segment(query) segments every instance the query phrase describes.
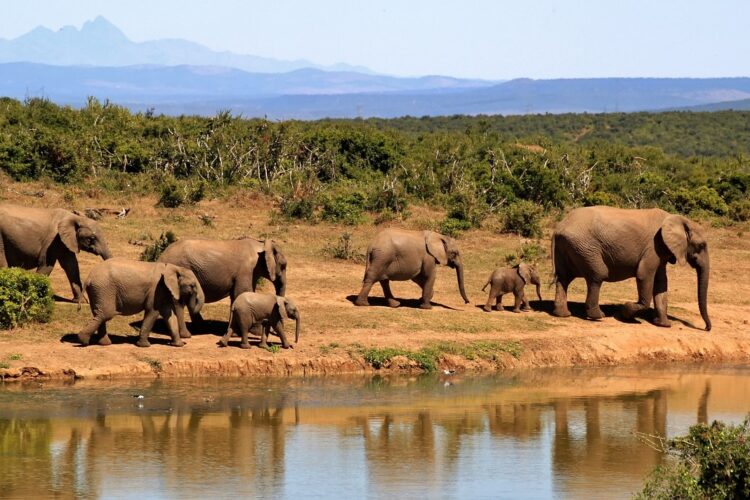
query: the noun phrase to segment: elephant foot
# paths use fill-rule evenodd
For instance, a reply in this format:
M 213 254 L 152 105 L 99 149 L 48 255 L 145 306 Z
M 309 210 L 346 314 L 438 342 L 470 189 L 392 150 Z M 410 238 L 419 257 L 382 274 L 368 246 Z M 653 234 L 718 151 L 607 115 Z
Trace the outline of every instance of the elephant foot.
M 432 309 L 432 304 L 428 302 L 426 303 L 421 303 L 419 307 L 421 309 L 428 310 Z
M 241 342 L 240 344 L 240 348 L 245 349 L 250 349 L 251 347 L 250 343 L 248 342 Z M 261 347 L 265 347 L 263 346 L 261 345 Z
M 522 310 L 522 312 L 531 312 L 532 310 L 532 308 L 528 307 L 524 307 L 520 310 Z
M 521 309 L 517 308 L 512 309 L 512 312 L 515 313 L 520 313 L 521 311 Z
M 83 334 L 78 334 L 78 338 L 80 343 L 84 346 L 88 346 L 90 342 L 90 336 L 82 335 Z
M 604 318 L 605 316 L 603 312 L 599 307 L 588 309 L 587 308 L 586 315 L 587 319 L 598 320 Z
M 354 303 L 355 306 L 369 306 L 369 302 L 367 298 L 358 298 Z
M 140 340 L 140 339 L 136 342 L 136 346 L 144 348 L 152 346 L 148 340 Z
M 637 303 L 629 302 L 624 304 L 621 310 L 621 314 L 624 319 L 629 320 L 633 320 L 637 313 L 639 313 L 644 307 Z
M 180 332 L 180 338 L 187 339 L 191 338 L 192 336 L 192 335 L 189 331 L 185 330 Z
M 569 317 L 572 315 L 566 306 L 555 306 L 555 307 L 552 312 L 553 316 L 562 318 Z
M 395 299 L 390 298 L 388 299 L 387 300 L 387 305 L 392 308 L 396 308 L 400 306 L 401 305 L 399 301 Z
M 98 340 L 97 344 L 101 346 L 108 346 L 112 344 L 112 342 L 108 335 L 106 335 L 104 336 Z
M 222 347 L 228 347 L 228 339 L 224 338 L 222 338 L 218 341 L 218 345 Z
M 172 343 L 169 344 L 174 347 L 182 347 L 186 345 L 187 344 L 180 339 L 179 340 L 170 342 Z
M 490 312 L 492 311 L 492 307 L 488 305 L 485 305 L 481 308 L 486 312 Z
M 287 345 L 282 345 L 282 348 L 287 349 L 293 349 L 294 347 L 294 346 L 290 344 L 285 344 Z
M 671 327 L 671 322 L 670 320 L 657 317 L 653 319 L 653 324 L 657 326 L 667 328 Z

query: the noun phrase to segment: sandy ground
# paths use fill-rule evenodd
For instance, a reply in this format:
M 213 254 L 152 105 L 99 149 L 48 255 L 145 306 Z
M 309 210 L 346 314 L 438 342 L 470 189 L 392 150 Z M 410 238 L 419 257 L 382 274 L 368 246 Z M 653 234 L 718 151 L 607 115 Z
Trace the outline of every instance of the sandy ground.
M 493 360 L 470 359 L 449 354 L 439 358 L 440 370 L 495 370 L 512 368 L 705 361 L 718 363 L 750 361 L 750 241 L 746 227 L 707 228 L 712 263 L 709 307 L 714 329 L 707 334 L 697 310 L 695 272 L 688 267 L 669 266 L 671 330 L 655 327 L 645 318 L 629 324 L 616 318 L 620 303 L 635 299 L 635 280 L 604 284 L 601 303 L 608 317 L 598 322 L 582 319 L 583 281 L 574 282 L 570 291 L 572 318 L 560 319 L 550 316 L 553 287 L 542 287 L 543 302 L 532 301 L 535 312 L 515 314 L 509 311 L 486 313 L 479 308 L 487 299 L 481 288 L 494 267 L 503 266 L 504 256 L 524 244 L 521 238 L 493 233 L 490 228 L 468 232 L 459 242 L 466 266 L 466 288 L 472 303 L 465 305 L 458 294 L 454 272 L 447 268 L 439 269 L 432 311 L 417 309 L 418 287 L 410 282 L 392 283 L 393 293 L 404 301 L 398 310 L 382 306 L 382 290 L 376 284 L 371 295 L 371 308 L 356 308 L 350 300 L 358 292 L 364 268 L 363 263 L 333 259 L 325 251 L 343 232 L 351 232 L 355 248 L 362 253 L 379 227 L 369 224 L 353 228 L 326 224 L 310 225 L 278 222 L 271 214 L 272 204 L 266 199 L 241 192 L 180 209 L 156 209 L 154 197 L 139 198 L 131 195 L 106 195 L 95 188 L 77 187 L 61 188 L 39 184 L 16 184 L 0 178 L 0 202 L 77 209 L 88 207 L 131 207 L 126 219 L 105 218 L 101 222 L 114 255 L 137 258 L 144 247 L 139 243 L 170 228 L 181 238 L 192 236 L 227 238 L 244 235 L 269 236 L 280 242 L 288 260 L 288 295 L 296 301 L 302 313 L 303 325 L 300 341 L 294 349 L 271 352 L 256 347 L 242 351 L 236 339 L 225 349 L 215 344 L 226 329 L 228 300 L 206 305 L 203 315 L 207 319 L 183 348 L 170 347 L 163 328 L 152 334 L 152 347 L 144 349 L 134 346 L 140 316 L 118 317 L 108 324 L 114 345 L 79 347 L 74 335 L 90 316 L 89 309 L 58 299 L 52 322 L 0 332 L 0 374 L 7 380 L 35 377 L 58 378 L 86 378 L 239 375 L 294 375 L 368 372 L 374 369 L 363 360 L 362 350 L 369 347 L 396 347 L 413 351 L 442 341 L 468 346 L 478 342 L 517 343 L 522 348 L 518 357 L 502 352 Z M 410 219 L 397 225 L 415 229 L 434 228 L 443 215 L 422 207 L 413 207 Z M 53 289 L 62 300 L 72 297 L 64 272 L 58 267 L 52 272 Z M 400 356 L 383 370 L 415 370 L 415 364 Z M 100 259 L 82 252 L 79 257 L 83 277 Z M 540 261 L 540 273 L 549 279 L 549 258 Z M 198 217 L 204 213 L 214 217 L 212 226 L 204 225 Z

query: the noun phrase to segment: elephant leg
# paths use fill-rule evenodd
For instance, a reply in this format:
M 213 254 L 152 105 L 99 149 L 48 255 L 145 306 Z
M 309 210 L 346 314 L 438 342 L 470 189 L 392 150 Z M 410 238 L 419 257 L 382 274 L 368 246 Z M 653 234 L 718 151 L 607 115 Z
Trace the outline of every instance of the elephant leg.
M 434 294 L 434 284 L 436 276 L 435 269 L 431 274 L 423 275 L 419 275 L 412 280 L 422 288 L 421 302 L 419 307 L 422 309 L 432 309 L 431 300 Z
M 571 280 L 566 277 L 562 277 L 558 276 L 556 282 L 556 291 L 554 308 L 552 314 L 553 316 L 560 317 L 569 317 L 571 314 L 568 308 L 567 290 Z
M 107 330 L 106 322 L 101 324 L 98 328 L 96 337 L 98 345 L 105 346 L 111 345 L 111 340 L 108 335 Z
M 171 345 L 175 347 L 183 347 L 185 344 L 181 338 L 177 320 L 175 316 L 171 307 L 165 307 L 160 313 L 164 320 L 167 326 L 168 331 L 172 340 Z
M 184 305 L 178 303 L 175 307 L 175 314 L 178 326 L 179 332 L 179 336 L 182 338 L 191 338 L 191 333 L 187 328 L 184 316 Z
M 587 280 L 587 293 L 585 305 L 586 307 L 586 318 L 597 320 L 605 317 L 599 305 L 599 299 L 602 282 L 594 279 Z
M 270 333 L 270 325 L 268 324 L 263 324 L 262 327 L 261 339 L 259 345 L 260 348 L 266 349 L 269 347 L 267 342 L 269 333 Z
M 521 306 L 523 302 L 523 300 L 522 296 L 523 292 L 522 291 L 520 292 L 515 292 L 514 295 L 514 306 L 512 310 L 515 313 L 519 313 L 521 310 Z
M 632 319 L 636 314 L 649 308 L 653 299 L 654 275 L 646 275 L 648 276 L 637 277 L 636 279 L 638 294 L 638 302 L 629 302 L 624 304 L 622 312 L 623 317 L 627 319 Z
M 139 338 L 136 344 L 139 347 L 150 347 L 150 343 L 148 340 L 149 333 L 150 333 L 159 314 L 158 310 L 148 310 L 144 315 L 139 334 Z
M 503 293 L 498 293 L 496 298 L 495 309 L 502 312 L 504 311 L 504 308 L 502 304 Z
M 68 251 L 59 256 L 59 261 L 70 283 L 74 301 L 80 303 L 85 302 L 77 259 L 75 254 L 69 251 Z
M 288 341 L 285 334 L 283 321 L 279 319 L 273 327 L 273 329 L 280 338 L 282 342 L 282 346 L 285 350 L 293 347 Z
M 525 294 L 525 290 L 521 292 L 522 305 L 521 309 L 524 311 L 531 311 L 532 309 L 530 306 L 529 302 Z
M 388 306 L 394 308 L 400 306 L 400 302 L 395 299 L 390 288 L 389 280 L 380 280 L 380 284 L 383 290 L 385 298 L 386 298 Z
M 671 323 L 668 318 L 667 312 L 668 306 L 668 280 L 667 276 L 666 265 L 661 265 L 657 271 L 654 282 L 654 288 L 653 288 L 655 312 L 654 324 L 663 327 L 670 327 Z
M 241 314 L 237 319 L 237 327 L 240 329 L 239 334 L 241 335 L 241 339 L 240 348 L 244 349 L 248 349 L 251 347 L 249 341 L 249 331 L 255 324 L 255 319 L 253 315 L 248 318 L 243 317 Z M 261 337 L 263 337 L 263 333 L 261 333 Z M 262 344 L 262 338 L 261 341 Z
M 371 289 L 374 284 L 374 281 L 367 278 L 366 276 L 363 281 L 361 290 L 358 295 L 357 299 L 355 301 L 355 306 L 365 306 L 369 305 L 368 297 Z
M 491 311 L 493 303 L 499 300 L 498 291 L 494 286 L 491 286 L 488 296 L 486 304 L 483 306 L 483 310 L 487 312 Z
M 78 334 L 78 339 L 82 345 L 89 345 L 90 342 L 93 335 L 109 318 L 102 316 L 94 316 L 87 324 Z

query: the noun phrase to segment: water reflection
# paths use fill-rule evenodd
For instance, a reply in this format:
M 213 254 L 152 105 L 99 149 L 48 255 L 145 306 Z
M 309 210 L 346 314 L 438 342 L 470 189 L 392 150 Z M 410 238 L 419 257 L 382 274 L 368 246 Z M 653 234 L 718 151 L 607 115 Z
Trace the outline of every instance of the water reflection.
M 126 495 L 203 497 L 224 494 L 251 496 L 330 496 L 343 491 L 352 496 L 525 496 L 627 496 L 639 486 L 643 476 L 663 457 L 634 437 L 634 433 L 669 435 L 685 431 L 689 425 L 715 418 L 741 420 L 750 408 L 750 371 L 743 369 L 704 371 L 641 371 L 623 369 L 603 371 L 558 371 L 483 378 L 305 379 L 258 381 L 162 382 L 34 388 L 7 386 L 0 393 L 0 497 L 72 496 L 91 497 Z

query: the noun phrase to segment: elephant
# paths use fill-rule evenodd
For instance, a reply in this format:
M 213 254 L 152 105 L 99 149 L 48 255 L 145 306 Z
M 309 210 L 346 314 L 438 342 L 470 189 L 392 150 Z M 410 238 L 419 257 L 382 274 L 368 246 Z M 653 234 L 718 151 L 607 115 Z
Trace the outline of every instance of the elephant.
M 111 256 L 106 240 L 97 222 L 63 209 L 54 209 L 34 208 L 3 204 L 0 208 L 0 267 L 18 267 L 29 270 L 34 268 L 39 274 L 50 275 L 56 262 L 60 263 L 69 281 L 75 301 L 80 303 L 84 298 L 78 263 L 76 254 L 81 250 L 100 256 L 107 261 Z
M 119 258 L 113 258 L 99 264 L 92 269 L 85 282 L 85 291 L 88 296 L 93 318 L 77 335 L 82 345 L 88 345 L 93 335 L 97 332 L 97 344 L 108 345 L 112 343 L 107 334 L 106 323 L 116 315 L 132 315 L 145 310 L 137 347 L 150 347 L 148 337 L 158 316 L 164 319 L 172 339 L 171 345 L 178 347 L 185 345 L 179 334 L 180 323 L 184 322 L 183 315 L 185 305 L 191 313 L 198 313 L 205 302 L 204 294 L 197 278 L 191 270 L 170 264 L 135 261 Z
M 228 329 L 226 333 L 219 343 L 222 347 L 227 347 L 230 337 L 235 333 L 240 334 L 242 339 L 240 347 L 246 349 L 250 347 L 248 340 L 248 332 L 254 325 L 263 324 L 260 347 L 264 348 L 268 347 L 267 340 L 269 331 L 273 330 L 281 339 L 283 348 L 287 349 L 294 347 L 287 341 L 284 330 L 284 320 L 290 318 L 295 319 L 295 345 L 298 341 L 300 332 L 300 314 L 298 309 L 291 299 L 276 295 L 251 292 L 244 292 L 238 296 L 232 304 Z
M 567 305 L 567 289 L 573 278 L 582 277 L 587 282 L 586 316 L 591 319 L 598 319 L 604 316 L 599 306 L 599 295 L 602 282 L 614 282 L 636 277 L 639 301 L 624 304 L 622 317 L 629 319 L 639 312 L 648 309 L 653 301 L 656 313 L 653 324 L 663 327 L 671 326 L 667 314 L 668 281 L 666 267 L 668 263 L 689 263 L 697 272 L 699 309 L 707 331 L 711 331 L 711 322 L 708 314 L 707 301 L 709 278 L 709 256 L 707 242 L 700 225 L 685 217 L 672 214 L 660 209 L 624 209 L 602 206 L 575 208 L 557 225 L 552 238 L 553 271 L 556 284 L 556 294 L 553 315 L 564 318 L 570 315 Z
M 515 302 L 513 312 L 517 313 L 523 310 L 527 311 L 531 310 L 529 303 L 525 296 L 524 287 L 530 283 L 535 285 L 537 296 L 540 302 L 542 299 L 540 291 L 541 282 L 538 274 L 535 268 L 522 262 L 512 268 L 501 268 L 495 269 L 488 279 L 482 290 L 483 292 L 489 284 L 491 286 L 487 302 L 483 307 L 485 311 L 490 312 L 492 308 L 492 304 L 494 301 L 496 310 L 502 310 L 502 296 L 506 293 L 512 292 L 515 297 Z
M 464 273 L 462 260 L 455 239 L 432 231 L 413 231 L 389 228 L 378 233 L 367 251 L 366 266 L 362 287 L 354 304 L 358 306 L 369 306 L 368 295 L 375 281 L 380 283 L 389 307 L 397 307 L 401 304 L 392 295 L 389 284 L 390 280 L 402 281 L 412 280 L 422 288 L 421 308 L 430 310 L 433 291 L 438 265 L 447 265 L 456 270 L 459 290 L 465 303 L 469 303 L 464 287 Z
M 233 240 L 190 239 L 180 240 L 168 246 L 157 261 L 169 263 L 187 268 L 194 272 L 203 289 L 207 303 L 213 303 L 229 296 L 231 303 L 243 292 L 255 291 L 257 282 L 262 277 L 272 281 L 277 295 L 284 296 L 286 289 L 286 275 L 287 261 L 279 246 L 271 239 L 261 240 L 247 237 Z M 190 333 L 182 324 L 180 333 L 183 338 L 190 338 Z M 196 323 L 202 320 L 199 314 L 190 312 L 191 320 Z

